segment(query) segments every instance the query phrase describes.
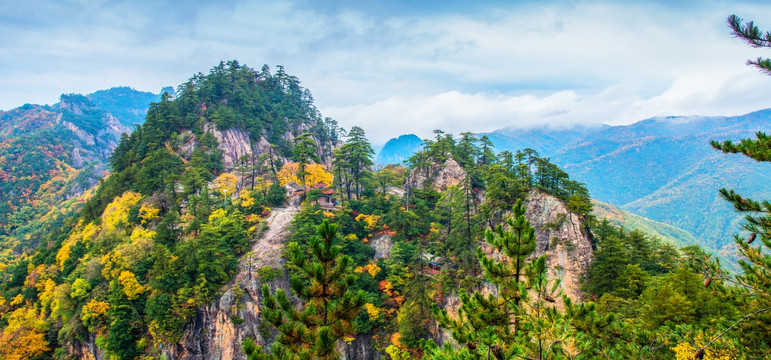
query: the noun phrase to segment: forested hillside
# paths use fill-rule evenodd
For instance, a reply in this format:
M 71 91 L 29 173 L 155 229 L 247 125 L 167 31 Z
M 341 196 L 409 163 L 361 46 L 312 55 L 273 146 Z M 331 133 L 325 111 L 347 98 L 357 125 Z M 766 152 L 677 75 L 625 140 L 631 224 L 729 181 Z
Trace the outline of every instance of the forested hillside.
M 143 118 L 151 102 L 159 100 L 161 95 L 141 92 L 128 88 L 114 88 L 87 95 L 71 94 L 62 95 L 59 102 L 51 106 L 27 105 L 11 110 L 0 112 L 0 207 L 0 262 L 13 262 L 22 254 L 36 247 L 43 236 L 62 224 L 64 219 L 76 213 L 90 189 L 107 169 L 106 164 L 122 133 L 130 133 L 137 117 Z
M 101 354 L 130 359 L 145 352 L 147 341 L 152 340 L 148 349 L 172 343 L 182 335 L 182 325 L 234 274 L 237 258 L 248 249 L 249 235 L 260 231 L 259 216 L 270 212 L 266 204 L 282 204 L 285 194 L 279 183 L 252 176 L 249 190 L 242 192 L 245 173 L 271 174 L 273 180 L 283 176 L 282 165 L 290 158 L 300 163 L 301 177 L 309 180 L 328 173 L 309 164 L 329 159 L 338 131 L 331 120 L 321 119 L 308 92 L 299 86 L 299 81 L 279 68 L 275 75 L 266 67 L 258 72 L 233 62 L 219 64 L 208 75 L 198 74 L 180 87 L 176 100 L 167 93 L 150 107 L 145 122 L 129 135 L 123 134 L 109 160 L 111 172 L 74 217 L 65 213 L 60 225 L 41 235 L 37 252 L 23 257 L 3 271 L 2 309 L 5 329 L 2 348 L 11 352 L 20 336 L 35 340 L 19 351 L 44 349 L 48 355 L 80 352 L 81 346 L 99 346 Z M 65 109 L 62 118 L 77 122 L 75 126 L 98 129 L 98 111 L 85 118 L 67 117 L 73 114 L 91 114 L 87 97 L 67 95 L 59 106 Z M 227 170 L 225 166 L 234 149 L 217 145 L 241 134 L 250 143 L 260 146 L 264 153 L 241 154 Z M 238 191 L 238 201 L 229 200 Z

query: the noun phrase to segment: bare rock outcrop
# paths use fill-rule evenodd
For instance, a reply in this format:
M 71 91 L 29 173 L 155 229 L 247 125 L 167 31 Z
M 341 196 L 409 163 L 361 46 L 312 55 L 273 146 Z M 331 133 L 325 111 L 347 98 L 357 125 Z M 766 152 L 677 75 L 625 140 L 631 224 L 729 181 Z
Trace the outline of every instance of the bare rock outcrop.
M 546 255 L 549 279 L 561 279 L 561 291 L 573 301 L 581 301 L 584 295 L 580 288 L 580 281 L 588 268 L 593 258 L 593 252 L 590 240 L 583 230 L 581 222 L 577 215 L 570 212 L 561 200 L 537 190 L 531 190 L 527 197 L 525 216 L 535 229 L 536 243 L 536 250 L 532 258 Z M 460 300 L 456 294 L 446 298 L 444 307 L 451 313 L 456 313 L 460 305 Z M 496 293 L 496 289 L 487 282 L 483 282 L 481 286 L 473 291 L 479 291 L 486 295 Z M 492 257 L 503 256 L 485 243 L 481 243 L 482 248 Z
M 223 152 L 223 163 L 226 169 L 233 169 L 238 164 L 238 159 L 244 155 L 252 155 L 253 152 L 251 142 L 248 133 L 238 128 L 230 128 L 222 131 L 218 130 L 213 123 L 207 123 L 204 127 L 205 131 L 212 133 L 217 139 L 219 143 L 219 147 Z
M 77 340 L 67 346 L 67 352 L 79 360 L 102 360 L 107 358 L 103 350 L 96 345 L 96 335 L 89 332 L 86 336 L 86 341 Z
M 390 256 L 392 245 L 392 239 L 391 235 L 387 233 L 385 233 L 374 236 L 370 242 L 370 245 L 375 251 L 374 259 L 376 260 L 382 258 L 390 258 Z
M 593 258 L 593 252 L 590 239 L 585 233 L 579 218 L 568 210 L 564 203 L 555 197 L 533 189 L 528 196 L 525 215 L 535 229 L 537 244 L 536 256 L 547 255 L 547 263 L 550 279 L 560 278 L 563 293 L 575 301 L 581 300 L 583 293 L 580 289 L 580 280 L 588 268 Z
M 466 178 L 466 173 L 454 159 L 450 158 L 442 164 L 435 164 L 427 169 L 420 167 L 416 167 L 408 174 L 405 185 L 405 190 L 408 191 L 413 188 L 422 189 L 429 185 L 438 191 L 445 191 L 448 187 L 460 184 Z
M 82 167 L 84 165 L 84 161 L 81 156 L 80 153 L 79 149 L 77 147 L 73 147 L 71 154 L 71 158 L 72 164 L 73 167 L 78 168 Z
M 77 137 L 80 140 L 87 146 L 91 146 L 95 145 L 96 141 L 94 136 L 89 134 L 85 131 L 79 128 L 72 123 L 67 121 L 62 121 L 61 124 L 67 129 L 73 132 Z

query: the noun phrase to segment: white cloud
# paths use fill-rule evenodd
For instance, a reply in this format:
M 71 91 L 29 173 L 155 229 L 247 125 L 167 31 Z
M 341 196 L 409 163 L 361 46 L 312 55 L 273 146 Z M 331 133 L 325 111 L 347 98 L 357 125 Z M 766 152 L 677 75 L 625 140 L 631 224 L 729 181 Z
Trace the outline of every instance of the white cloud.
M 771 93 L 771 79 L 765 78 L 752 69 L 743 69 L 737 73 L 711 78 L 685 76 L 678 78 L 661 94 L 645 98 L 640 97 L 635 91 L 636 84 L 611 86 L 601 91 L 582 94 L 572 90 L 555 92 L 544 96 L 522 95 L 507 95 L 487 93 L 463 93 L 456 91 L 413 97 L 393 97 L 370 104 L 321 108 L 322 112 L 339 120 L 343 126 L 363 126 L 372 142 L 381 144 L 390 138 L 406 133 L 415 133 L 423 138 L 430 137 L 434 128 L 457 134 L 465 131 L 485 132 L 507 127 L 529 127 L 543 125 L 561 127 L 577 124 L 627 124 L 640 120 L 657 116 L 682 115 L 739 115 L 770 106 L 766 94 Z
M 223 4 L 189 4 L 183 7 L 173 2 L 116 2 L 16 4 L 0 16 L 0 108 L 7 109 L 25 102 L 52 103 L 60 93 L 85 92 L 123 84 L 142 90 L 157 91 L 163 86 L 180 84 L 196 72 L 205 72 L 221 60 L 234 59 L 254 67 L 282 64 L 311 90 L 321 111 L 346 126 L 361 125 L 373 141 L 382 142 L 401 133 L 414 132 L 427 137 L 435 127 L 456 133 L 463 131 L 487 131 L 507 126 L 584 123 L 626 123 L 657 115 L 730 115 L 766 107 L 769 79 L 742 65 L 746 59 L 768 54 L 748 47 L 729 35 L 723 19 L 731 13 L 761 21 L 771 18 L 771 5 L 737 2 L 729 4 L 715 0 L 668 7 L 668 3 L 597 1 L 464 5 L 463 10 L 440 12 L 425 9 L 381 12 L 354 1 L 334 9 L 317 7 L 314 2 L 231 2 Z

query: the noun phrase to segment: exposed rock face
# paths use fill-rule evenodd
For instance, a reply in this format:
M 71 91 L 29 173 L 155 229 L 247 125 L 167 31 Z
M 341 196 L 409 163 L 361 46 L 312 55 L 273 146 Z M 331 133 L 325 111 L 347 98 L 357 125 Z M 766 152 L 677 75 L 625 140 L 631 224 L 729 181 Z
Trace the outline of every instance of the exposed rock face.
M 436 191 L 445 191 L 448 187 L 460 184 L 466 178 L 466 173 L 454 159 L 450 158 L 443 164 L 435 164 L 428 169 L 428 171 L 422 168 L 415 168 L 408 174 L 405 186 L 406 190 L 413 188 L 423 189 L 427 184 L 431 184 Z
M 193 153 L 196 145 L 195 136 L 192 131 L 186 130 L 179 133 L 179 140 L 177 144 L 178 149 L 177 151 L 180 156 L 187 160 L 191 159 Z
M 78 148 L 74 148 L 73 147 L 71 159 L 72 157 L 72 166 L 76 168 L 81 168 L 84 164 L 84 162 L 81 156 Z
M 79 168 L 88 163 L 96 162 L 102 162 L 109 158 L 115 148 L 117 147 L 121 134 L 126 133 L 130 133 L 131 129 L 121 124 L 120 121 L 108 113 L 102 113 L 102 122 L 99 129 L 95 132 L 89 132 L 79 127 L 71 122 L 62 120 L 61 112 L 56 119 L 56 122 L 61 124 L 64 128 L 74 133 L 77 139 L 72 142 L 74 148 L 72 156 L 72 167 Z M 98 111 L 97 107 L 90 107 L 82 105 L 74 105 L 62 100 L 59 106 L 81 116 L 86 112 L 91 111 Z M 77 149 L 78 153 L 74 153 Z
M 262 282 L 258 275 L 258 270 L 263 267 L 281 268 L 283 262 L 282 253 L 289 223 L 299 209 L 295 207 L 276 208 L 267 220 L 269 228 L 254 244 L 250 253 L 243 256 L 239 265 L 239 271 L 222 290 L 222 295 L 209 306 L 199 310 L 196 316 L 185 328 L 185 333 L 181 341 L 172 349 L 168 351 L 167 356 L 174 359 L 205 360 L 214 359 L 219 360 L 246 359 L 240 345 L 247 336 L 253 339 L 260 345 L 265 342 L 258 329 L 261 323 L 260 310 L 262 299 Z M 288 276 L 283 276 L 268 285 L 274 292 L 276 288 L 282 288 L 288 292 Z M 233 319 L 244 319 L 240 324 L 234 323 Z
M 526 217 L 535 229 L 537 244 L 536 256 L 547 255 L 547 262 L 550 278 L 561 278 L 561 287 L 565 295 L 569 296 L 573 300 L 580 300 L 583 294 L 579 287 L 581 278 L 588 268 L 593 258 L 593 253 L 590 240 L 583 231 L 582 225 L 577 215 L 569 212 L 564 203 L 557 198 L 533 189 L 529 194 L 526 206 Z
M 80 341 L 76 341 L 68 346 L 68 353 L 73 355 L 76 358 L 82 360 L 101 360 L 106 359 L 106 357 L 103 350 L 96 346 L 95 341 L 95 335 L 89 332 L 87 336 L 87 341 L 84 342 Z
M 371 334 L 358 334 L 351 344 L 349 345 L 342 343 L 337 343 L 337 350 L 342 355 L 341 360 L 373 360 L 382 358 L 382 354 L 376 351 L 372 345 Z
M 82 130 L 76 126 L 72 123 L 67 121 L 61 121 L 62 125 L 66 128 L 74 133 L 79 139 L 83 141 L 85 145 L 91 146 L 95 145 L 95 137 Z
M 376 260 L 382 258 L 390 258 L 391 249 L 392 245 L 392 240 L 391 235 L 386 233 L 375 236 L 370 242 L 370 245 L 375 251 L 374 259 Z
M 582 231 L 582 225 L 577 215 L 570 213 L 562 201 L 552 196 L 533 189 L 529 194 L 526 204 L 526 217 L 535 229 L 537 247 L 533 257 L 547 255 L 548 274 L 550 279 L 561 278 L 560 288 L 571 300 L 580 301 L 584 295 L 580 289 L 580 280 L 593 259 L 593 254 L 590 240 Z M 445 298 L 443 306 L 451 315 L 456 314 L 461 305 L 460 297 L 454 294 Z M 442 328 L 432 329 L 432 336 L 435 342 L 440 345 L 447 341 L 454 341 L 451 334 Z M 490 294 L 497 295 L 497 289 L 490 282 L 484 282 L 475 288 L 466 290 L 470 292 L 479 292 L 486 296 Z M 492 257 L 501 256 L 484 242 L 481 247 Z M 557 307 L 561 306 L 561 299 L 557 299 Z
M 204 131 L 212 133 L 218 141 L 218 146 L 223 152 L 223 164 L 226 169 L 231 170 L 237 166 L 239 158 L 245 155 L 261 154 L 272 153 L 274 157 L 284 163 L 290 160 L 280 155 L 276 151 L 264 136 L 260 136 L 258 140 L 253 142 L 250 138 L 247 132 L 239 128 L 230 128 L 222 131 L 218 130 L 215 124 L 207 122 L 204 126 Z M 332 149 L 330 145 L 321 146 L 320 140 L 315 135 L 313 139 L 319 147 L 317 150 L 317 154 L 324 164 L 331 166 L 331 153 Z M 307 126 L 304 125 L 299 128 L 297 133 L 287 131 L 283 137 L 286 141 L 292 143 L 297 135 L 307 130 Z
M 215 125 L 211 123 L 207 123 L 204 128 L 206 132 L 211 132 L 217 139 L 219 143 L 219 148 L 223 150 L 223 163 L 226 168 L 233 168 L 238 163 L 238 159 L 244 155 L 250 155 L 253 153 L 250 139 L 248 134 L 243 130 L 236 128 L 230 128 L 223 131 L 217 130 Z

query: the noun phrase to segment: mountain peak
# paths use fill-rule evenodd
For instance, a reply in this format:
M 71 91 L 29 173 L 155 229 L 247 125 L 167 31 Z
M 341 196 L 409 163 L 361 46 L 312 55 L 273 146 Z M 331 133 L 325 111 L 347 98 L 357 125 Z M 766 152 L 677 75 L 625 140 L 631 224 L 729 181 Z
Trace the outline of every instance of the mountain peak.
M 381 165 L 390 164 L 399 164 L 410 157 L 422 147 L 423 141 L 421 138 L 413 134 L 404 134 L 396 138 L 392 138 L 385 144 L 376 157 L 376 163 Z

